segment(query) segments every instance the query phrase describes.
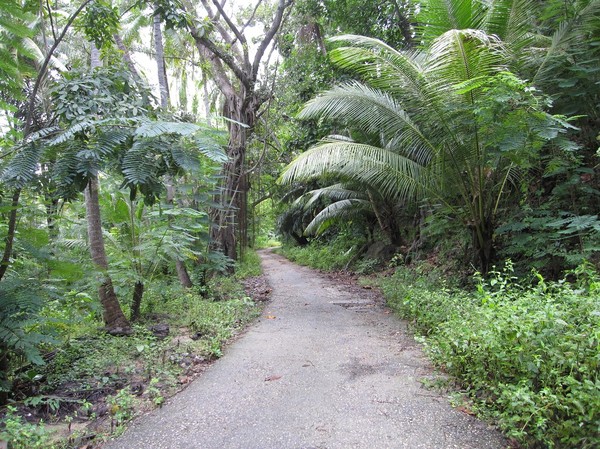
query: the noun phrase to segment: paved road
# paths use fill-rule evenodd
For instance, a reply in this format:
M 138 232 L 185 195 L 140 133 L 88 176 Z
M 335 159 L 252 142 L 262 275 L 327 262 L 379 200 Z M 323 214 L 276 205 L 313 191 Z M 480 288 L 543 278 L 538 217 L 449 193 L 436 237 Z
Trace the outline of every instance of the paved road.
M 426 361 L 411 337 L 406 335 L 404 324 L 385 312 L 381 306 L 335 286 L 310 269 L 299 267 L 270 252 L 263 252 L 263 266 L 273 289 L 272 300 L 261 319 L 198 379 L 159 410 L 140 418 L 118 439 L 105 445 L 105 449 L 398 449 L 442 449 L 449 448 L 496 449 L 507 447 L 502 437 L 483 423 L 450 407 L 445 398 L 422 387 L 419 379 L 430 374 Z

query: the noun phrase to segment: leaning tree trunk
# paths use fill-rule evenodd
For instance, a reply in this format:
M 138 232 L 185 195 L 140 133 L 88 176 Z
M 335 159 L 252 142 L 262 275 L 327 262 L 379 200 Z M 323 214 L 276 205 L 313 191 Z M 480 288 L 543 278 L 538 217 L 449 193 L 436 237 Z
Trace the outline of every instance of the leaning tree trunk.
M 5 245 L 2 258 L 0 261 L 0 281 L 3 278 L 9 266 L 13 248 L 14 240 L 16 234 L 17 212 L 19 205 L 19 200 L 21 192 L 21 188 L 16 188 L 13 194 L 11 205 L 11 212 L 10 210 L 7 234 L 5 238 Z
M 107 272 L 108 268 L 108 262 L 105 250 L 102 228 L 99 201 L 99 185 L 97 177 L 92 177 L 85 190 L 85 199 L 88 234 L 90 253 L 93 261 L 96 266 L 102 273 L 102 279 L 98 291 L 100 300 L 103 310 L 103 318 L 108 331 L 112 333 L 128 333 L 130 330 L 130 325 L 122 310 L 114 289 L 111 279 Z
M 178 277 L 182 287 L 187 288 L 192 288 L 193 284 L 188 272 L 186 266 L 184 262 L 180 260 L 176 260 L 176 269 Z

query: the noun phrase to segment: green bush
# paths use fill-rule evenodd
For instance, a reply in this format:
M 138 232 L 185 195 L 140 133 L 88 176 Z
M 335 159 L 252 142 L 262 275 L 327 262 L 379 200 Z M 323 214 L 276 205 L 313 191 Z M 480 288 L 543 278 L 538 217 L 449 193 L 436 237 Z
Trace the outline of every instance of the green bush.
M 43 424 L 33 424 L 29 423 L 16 414 L 16 408 L 9 406 L 5 417 L 1 422 L 2 427 L 0 433 L 0 441 L 6 441 L 11 449 L 52 449 L 56 447 L 51 441 L 51 433 L 47 430 Z
M 353 238 L 342 233 L 332 239 L 327 241 L 314 241 L 309 245 L 303 247 L 295 246 L 283 246 L 277 251 L 294 262 L 314 268 L 329 271 L 343 269 L 351 262 L 359 249 L 364 245 L 364 241 L 360 238 Z
M 481 411 L 493 417 L 508 436 L 515 438 L 528 447 L 594 448 L 600 445 L 600 285 L 596 277 L 584 285 L 573 285 L 566 282 L 549 284 L 540 275 L 535 286 L 522 286 L 512 277 L 510 266 L 503 273 L 495 272 L 486 282 L 479 278 L 476 292 L 453 291 L 440 284 L 434 286 L 429 282 L 412 278 L 406 269 L 401 269 L 392 277 L 378 281 L 391 307 L 414 324 L 417 331 L 424 336 L 425 348 L 433 360 L 462 385 Z

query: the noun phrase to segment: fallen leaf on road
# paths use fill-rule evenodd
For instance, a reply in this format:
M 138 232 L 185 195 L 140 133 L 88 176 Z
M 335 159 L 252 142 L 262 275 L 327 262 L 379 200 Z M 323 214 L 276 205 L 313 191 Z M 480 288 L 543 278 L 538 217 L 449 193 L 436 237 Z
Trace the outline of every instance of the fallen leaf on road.
M 273 320 L 276 319 L 276 316 L 272 315 L 267 315 L 266 318 L 267 319 Z
M 264 381 L 273 381 L 281 379 L 283 377 L 280 375 L 272 375 L 265 378 Z

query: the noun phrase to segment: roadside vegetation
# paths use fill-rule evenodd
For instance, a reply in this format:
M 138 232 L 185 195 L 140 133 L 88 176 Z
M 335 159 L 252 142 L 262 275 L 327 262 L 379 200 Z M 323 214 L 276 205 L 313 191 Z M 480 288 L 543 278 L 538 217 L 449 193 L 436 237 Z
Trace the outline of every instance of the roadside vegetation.
M 599 81 L 600 65 L 588 58 L 598 54 L 600 2 L 426 1 L 373 7 L 359 24 L 352 13 L 340 18 L 337 2 L 304 2 L 306 15 L 322 26 L 320 35 L 328 37 L 327 79 L 296 108 L 305 144 L 278 179 L 289 189 L 283 199 L 288 203 L 278 222 L 285 243 L 280 252 L 296 262 L 324 270 L 346 270 L 371 275 L 362 281 L 381 289 L 390 308 L 407 321 L 434 363 L 457 389 L 453 399 L 465 410 L 496 424 L 517 447 L 593 448 L 600 445 L 600 291 L 598 287 L 600 262 L 598 117 L 599 91 L 591 86 Z M 293 75 L 303 72 L 309 45 L 297 49 Z M 382 16 L 395 21 L 395 35 L 378 21 Z M 316 51 L 312 62 L 325 64 Z M 330 21 L 318 21 L 319 14 L 325 14 Z
M 140 409 L 157 405 L 192 378 L 208 361 L 220 356 L 223 344 L 258 312 L 242 285 L 242 279 L 258 275 L 259 263 L 253 249 L 284 243 L 280 251 L 294 261 L 322 269 L 381 275 L 375 282 L 387 295 L 390 306 L 411 322 L 434 361 L 457 381 L 475 412 L 488 416 L 523 447 L 591 448 L 599 445 L 599 373 L 600 163 L 600 0 L 258 0 L 250 5 L 206 0 L 202 2 L 101 0 L 59 1 L 0 0 L 0 434 L 17 448 L 80 446 L 118 429 Z
M 235 277 L 213 276 L 203 289 L 184 289 L 179 285 L 157 280 L 148 285 L 143 306 L 129 336 L 109 335 L 101 328 L 97 308 L 89 295 L 83 292 L 67 296 L 67 300 L 49 300 L 38 316 L 37 325 L 25 329 L 30 332 L 38 331 L 49 337 L 40 348 L 43 364 L 28 363 L 26 359 L 13 360 L 14 368 L 10 373 L 12 395 L 10 403 L 3 413 L 4 428 L 0 433 L 0 440 L 8 441 L 13 449 L 69 448 L 98 443 L 121 432 L 129 421 L 145 411 L 161 406 L 165 400 L 186 386 L 213 361 L 221 356 L 224 345 L 260 313 L 261 307 L 244 291 L 243 282 L 260 275 L 256 252 L 248 252 Z

